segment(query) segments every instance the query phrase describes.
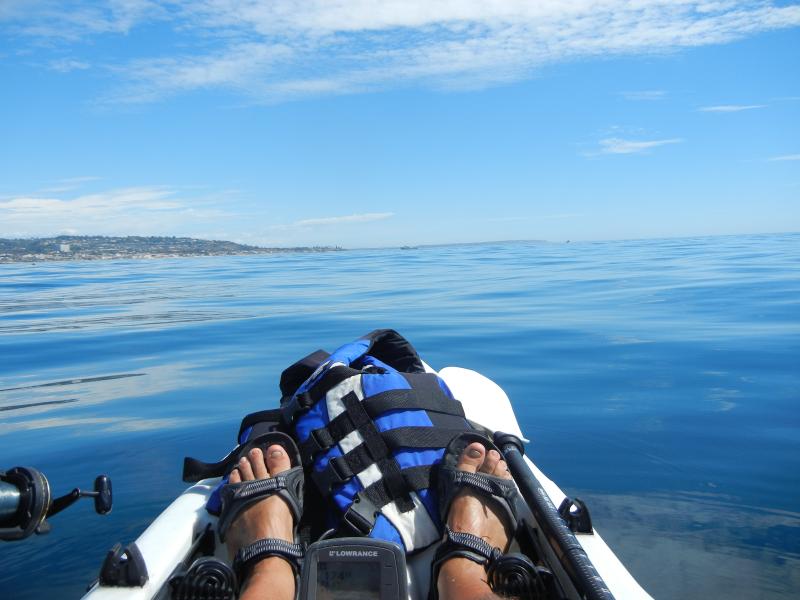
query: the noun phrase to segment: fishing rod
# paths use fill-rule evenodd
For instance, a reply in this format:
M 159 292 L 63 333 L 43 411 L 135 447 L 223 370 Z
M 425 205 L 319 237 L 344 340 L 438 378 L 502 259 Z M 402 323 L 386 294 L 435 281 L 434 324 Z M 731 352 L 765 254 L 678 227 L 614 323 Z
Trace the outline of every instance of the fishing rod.
M 511 473 L 542 532 L 549 541 L 561 564 L 580 596 L 586 600 L 614 600 L 614 597 L 590 560 L 572 529 L 586 533 L 593 532 L 588 512 L 582 502 L 567 498 L 558 510 L 524 458 L 524 447 L 522 441 L 515 435 L 498 432 L 494 434 L 494 442 L 501 450 Z M 574 503 L 579 509 L 575 514 L 570 513 Z
M 16 541 L 24 539 L 33 534 L 44 534 L 50 532 L 50 524 L 46 519 L 55 515 L 70 506 L 83 497 L 93 497 L 95 511 L 99 514 L 104 515 L 110 512 L 112 507 L 112 487 L 110 477 L 100 474 L 94 481 L 93 492 L 75 488 L 70 492 L 58 498 L 52 498 L 50 485 L 45 475 L 38 470 L 31 467 L 15 467 L 7 471 L 0 471 L 0 541 Z

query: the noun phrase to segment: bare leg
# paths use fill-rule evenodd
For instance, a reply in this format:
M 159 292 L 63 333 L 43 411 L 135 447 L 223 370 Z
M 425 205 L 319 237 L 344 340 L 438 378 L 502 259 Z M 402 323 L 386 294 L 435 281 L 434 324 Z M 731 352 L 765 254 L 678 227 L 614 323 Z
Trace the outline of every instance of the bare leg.
M 293 542 L 293 518 L 287 503 L 279 496 L 272 496 L 253 505 L 240 514 L 232 524 L 227 535 L 226 546 L 232 559 L 240 548 L 263 538 L 274 538 Z M 277 557 L 268 557 L 255 565 L 240 592 L 239 600 L 293 600 L 295 593 L 295 578 L 291 567 L 284 559 Z M 266 452 L 266 460 L 261 450 L 256 448 L 250 451 L 247 457 L 243 457 L 230 476 L 231 483 L 272 477 L 291 468 L 290 459 L 285 450 L 279 445 L 271 445 Z
M 470 533 L 480 537 L 493 546 L 506 552 L 510 539 L 510 533 L 493 506 L 468 490 L 463 490 L 452 502 L 448 517 L 448 524 L 453 531 Z M 456 557 L 447 560 L 441 567 L 437 581 L 439 596 L 442 600 L 489 600 L 500 599 L 491 590 L 487 582 L 486 570 L 480 565 L 468 559 Z M 480 443 L 472 443 L 466 448 L 459 458 L 457 466 L 460 470 L 483 473 L 510 479 L 506 464 L 496 450 L 487 451 Z

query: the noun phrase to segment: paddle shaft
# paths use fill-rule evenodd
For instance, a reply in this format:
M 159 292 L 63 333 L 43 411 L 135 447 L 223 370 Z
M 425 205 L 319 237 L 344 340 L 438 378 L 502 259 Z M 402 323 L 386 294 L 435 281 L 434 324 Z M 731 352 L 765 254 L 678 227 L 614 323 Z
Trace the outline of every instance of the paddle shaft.
M 495 442 L 502 451 L 511 473 L 542 532 L 549 541 L 552 548 L 581 597 L 587 600 L 614 600 L 613 596 L 600 576 L 573 532 L 568 527 L 559 514 L 557 509 L 530 468 L 522 453 L 522 443 L 517 437 L 497 432 Z

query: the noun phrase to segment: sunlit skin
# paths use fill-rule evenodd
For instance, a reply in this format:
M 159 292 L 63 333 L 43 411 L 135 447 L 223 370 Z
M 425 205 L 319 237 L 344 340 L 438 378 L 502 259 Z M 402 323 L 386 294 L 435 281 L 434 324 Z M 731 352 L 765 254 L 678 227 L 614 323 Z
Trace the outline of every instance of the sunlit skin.
M 293 542 L 293 518 L 287 503 L 280 496 L 272 496 L 253 505 L 240 514 L 232 524 L 227 535 L 227 545 L 231 560 L 240 548 L 263 538 L 274 538 Z M 270 557 L 256 563 L 240 594 L 240 600 L 270 599 L 279 600 L 293 600 L 295 595 L 295 578 L 290 564 L 280 557 Z M 289 469 L 291 465 L 289 457 L 280 445 L 272 445 L 266 449 L 266 458 L 260 449 L 256 448 L 250 451 L 247 457 L 243 457 L 230 476 L 231 483 L 271 477 Z
M 263 538 L 275 538 L 293 542 L 293 519 L 288 505 L 281 497 L 272 496 L 248 508 L 232 524 L 227 537 L 227 546 L 231 559 L 241 547 Z M 475 534 L 503 551 L 507 550 L 510 538 L 509 531 L 492 505 L 470 491 L 464 490 L 452 502 L 447 521 L 452 530 Z M 452 558 L 442 565 L 437 582 L 440 599 L 445 600 L 490 600 L 499 598 L 491 590 L 486 580 L 486 571 L 482 566 L 464 558 Z M 291 567 L 282 558 L 270 557 L 256 564 L 244 585 L 240 596 L 241 600 L 293 600 L 295 593 L 295 580 Z M 230 476 L 231 483 L 271 477 L 290 469 L 290 459 L 281 446 L 273 445 L 266 449 L 266 458 L 260 449 L 252 449 L 247 457 L 243 457 Z M 495 450 L 487 452 L 481 444 L 473 443 L 466 448 L 459 458 L 458 469 L 470 472 L 479 472 L 505 478 L 510 478 L 506 464 Z

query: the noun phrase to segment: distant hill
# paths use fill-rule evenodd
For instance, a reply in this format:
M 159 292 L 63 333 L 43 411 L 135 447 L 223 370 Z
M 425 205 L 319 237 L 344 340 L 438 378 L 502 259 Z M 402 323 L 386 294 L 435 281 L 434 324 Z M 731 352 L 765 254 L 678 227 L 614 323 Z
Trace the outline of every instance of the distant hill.
M 341 250 L 337 247 L 310 247 L 270 248 L 245 245 L 227 241 L 207 240 L 186 237 L 134 236 L 118 237 L 96 236 L 62 236 L 46 238 L 8 239 L 0 238 L 0 263 L 16 262 L 142 258 L 158 258 L 188 256 L 207 256 L 261 254 L 267 254 L 283 252 L 323 252 Z

